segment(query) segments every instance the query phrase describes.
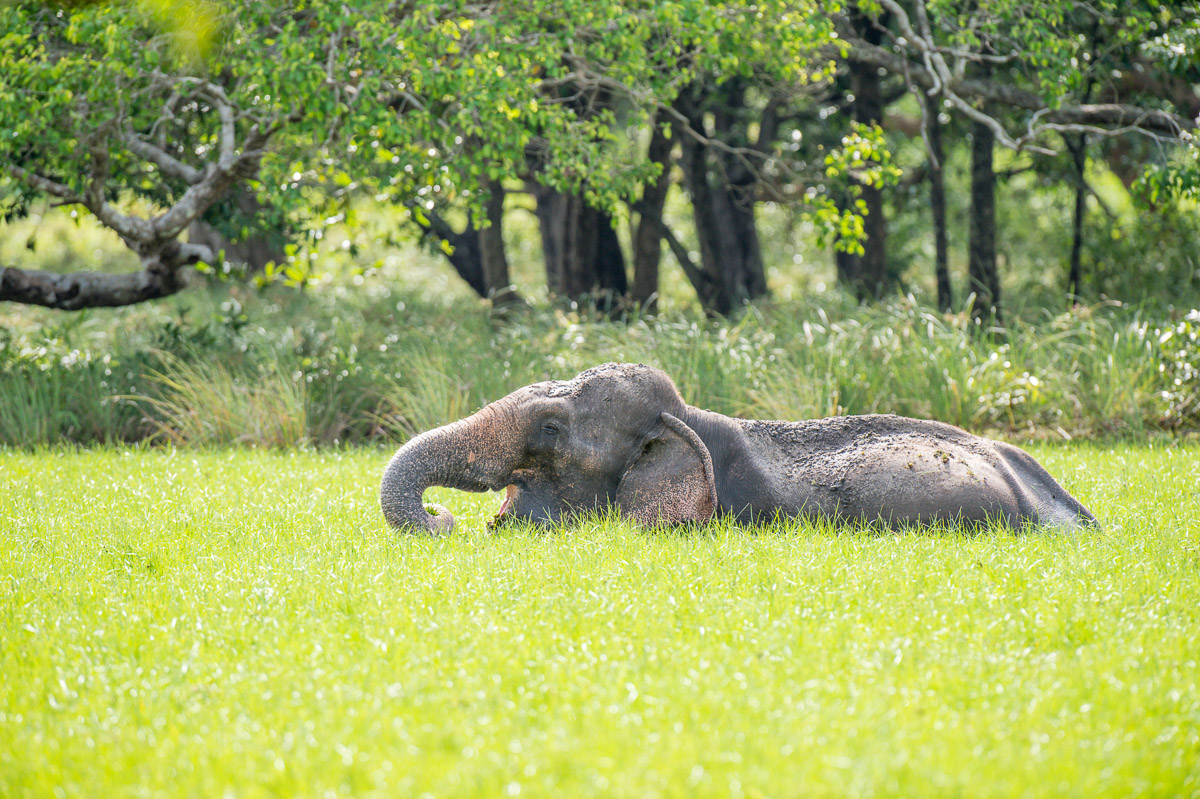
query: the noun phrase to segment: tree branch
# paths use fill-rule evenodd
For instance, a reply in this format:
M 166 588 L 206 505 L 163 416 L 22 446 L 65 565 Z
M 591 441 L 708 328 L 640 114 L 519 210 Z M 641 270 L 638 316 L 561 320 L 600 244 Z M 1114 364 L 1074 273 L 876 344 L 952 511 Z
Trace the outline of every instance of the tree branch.
M 838 34 L 848 48 L 826 47 L 828 55 L 882 68 L 894 73 L 904 74 L 912 89 L 923 88 L 930 96 L 941 96 L 969 118 L 992 129 L 1000 143 L 1015 150 L 1023 149 L 1046 154 L 1057 154 L 1053 150 L 1032 143 L 1045 132 L 1076 132 L 1110 136 L 1133 132 L 1158 138 L 1184 139 L 1195 123 L 1171 112 L 1119 104 L 1079 104 L 1050 108 L 1041 97 L 1008 84 L 965 78 L 947 65 L 943 54 L 950 51 L 961 63 L 967 54 L 935 46 L 923 0 L 915 0 L 919 32 L 914 29 L 904 8 L 894 0 L 881 0 L 881 5 L 893 15 L 901 35 L 898 46 L 914 51 L 920 58 L 919 62 L 860 38 L 840 25 Z M 969 100 L 990 102 L 1034 112 L 1023 135 L 1014 138 L 996 118 L 974 107 Z M 997 61 L 1010 58 L 1004 56 L 979 60 Z
M 685 274 L 701 296 L 706 296 L 704 291 L 699 290 L 707 286 L 712 282 L 710 276 L 696 265 L 690 254 L 666 224 L 659 212 L 648 204 L 641 201 L 628 204 L 630 209 L 639 214 L 643 220 L 655 226 L 661 236 L 667 243 L 674 257 Z
M 215 105 L 220 121 L 218 145 L 219 157 L 215 163 L 210 163 L 188 189 L 170 209 L 149 221 L 157 238 L 163 239 L 176 237 L 209 207 L 227 193 L 238 179 L 253 174 L 265 152 L 264 148 L 270 136 L 280 129 L 281 123 L 264 126 L 257 124 L 252 127 L 241 152 L 237 152 L 236 131 L 236 115 L 222 88 L 203 81 L 200 91 Z
M 100 197 L 91 196 L 87 197 L 81 196 L 64 184 L 14 165 L 9 164 L 4 167 L 16 177 L 39 191 L 60 198 L 64 204 L 76 204 L 84 206 L 104 224 L 114 230 L 129 245 L 150 237 L 150 225 L 144 220 L 128 216 L 119 212 Z
M 77 310 L 93 307 L 121 307 L 167 296 L 182 290 L 186 285 L 177 272 L 183 266 L 213 259 L 212 251 L 203 245 L 170 243 L 161 251 L 143 259 L 145 268 L 136 272 L 115 274 L 89 271 L 62 274 L 37 270 L 24 270 L 13 267 L 0 267 L 0 300 L 31 304 L 62 310 Z
M 203 179 L 203 171 L 180 161 L 159 147 L 142 140 L 132 133 L 127 133 L 122 137 L 130 151 L 142 158 L 158 166 L 163 174 L 182 181 L 190 185 L 198 183 Z

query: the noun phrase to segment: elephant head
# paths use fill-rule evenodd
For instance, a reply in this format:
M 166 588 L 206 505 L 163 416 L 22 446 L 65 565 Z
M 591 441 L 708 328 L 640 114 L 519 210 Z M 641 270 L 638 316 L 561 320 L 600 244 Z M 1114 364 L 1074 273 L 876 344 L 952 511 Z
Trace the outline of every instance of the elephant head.
M 398 450 L 385 469 L 381 487 L 381 504 L 386 521 L 394 527 L 445 533 L 454 527 L 453 516 L 438 505 L 431 516 L 422 502 L 423 490 L 434 485 L 475 492 L 508 489 L 497 519 L 521 519 L 550 524 L 573 513 L 616 505 L 642 523 L 704 521 L 717 509 L 712 460 L 703 442 L 682 420 L 685 404 L 671 380 L 663 372 L 639 364 L 607 364 L 587 370 L 570 381 L 550 381 L 530 385 L 490 404 L 469 417 L 415 437 Z

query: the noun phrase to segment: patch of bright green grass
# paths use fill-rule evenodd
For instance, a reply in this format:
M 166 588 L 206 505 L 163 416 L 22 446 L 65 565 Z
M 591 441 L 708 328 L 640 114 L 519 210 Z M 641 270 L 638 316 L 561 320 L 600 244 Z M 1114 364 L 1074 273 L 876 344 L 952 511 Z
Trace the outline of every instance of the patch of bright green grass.
M 386 529 L 376 503 L 384 452 L 276 453 L 237 450 L 0 452 L 0 788 L 1 796 L 552 796 L 1191 796 L 1200 790 L 1200 449 L 1156 446 L 1033 446 L 1033 453 L 1105 522 L 1104 530 L 1071 537 L 1053 534 L 876 533 L 794 523 L 753 531 L 722 523 L 691 533 L 648 533 L 616 520 L 597 520 L 546 533 L 517 526 L 492 535 L 483 529 L 499 498 L 436 489 L 427 496 L 454 509 L 461 528 L 446 538 L 403 536 Z

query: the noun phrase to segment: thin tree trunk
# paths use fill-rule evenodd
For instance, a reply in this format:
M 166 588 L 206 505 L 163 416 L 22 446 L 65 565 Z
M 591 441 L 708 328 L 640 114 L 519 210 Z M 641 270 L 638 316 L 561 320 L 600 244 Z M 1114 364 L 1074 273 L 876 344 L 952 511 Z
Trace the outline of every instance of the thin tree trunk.
M 670 229 L 666 225 L 662 218 L 661 213 L 648 206 L 638 203 L 633 206 L 632 210 L 639 214 L 642 221 L 646 224 L 653 224 L 658 228 L 661 238 L 665 241 L 688 280 L 695 288 L 698 296 L 702 298 L 717 296 L 718 290 L 709 274 L 696 264 L 691 255 Z M 702 305 L 710 317 L 714 313 L 708 304 L 702 300 Z
M 543 257 L 548 290 L 553 295 L 561 295 L 565 293 L 564 259 L 564 242 L 566 233 L 567 201 L 560 193 L 539 184 L 534 184 L 532 188 L 536 203 L 535 209 L 542 241 Z
M 485 209 L 489 225 L 478 230 L 478 248 L 480 267 L 484 279 L 485 289 L 494 306 L 517 304 L 523 301 L 512 285 L 503 239 L 503 210 L 505 191 L 499 182 L 491 181 L 484 187 L 488 194 Z
M 996 178 L 993 165 L 994 134 L 988 126 L 977 122 L 972 124 L 971 211 L 969 254 L 969 279 L 975 298 L 971 311 L 973 318 L 982 322 L 988 318 L 1002 324 L 1001 299 L 996 263 L 995 242 L 995 192 Z
M 717 179 L 713 192 L 722 248 L 730 263 L 738 265 L 736 271 L 728 270 L 731 294 L 741 302 L 767 295 L 767 285 L 756 223 L 754 189 L 756 177 L 742 158 L 722 149 L 713 153 L 722 167 L 712 175 Z M 714 113 L 714 134 L 717 139 L 743 147 L 768 143 L 764 141 L 751 143 L 749 139 L 749 126 L 746 121 L 746 83 L 740 79 L 727 82 L 719 96 L 720 103 Z M 761 119 L 760 135 L 768 129 L 774 130 L 777 122 L 774 104 L 770 108 L 771 119 Z
M 929 152 L 929 189 L 935 248 L 935 272 L 938 308 L 945 312 L 953 311 L 952 287 L 948 263 L 946 208 L 943 166 L 944 156 L 941 133 L 941 124 L 938 118 L 937 103 L 922 95 L 925 106 L 925 137 Z
M 1084 223 L 1086 211 L 1087 187 L 1085 181 L 1085 173 L 1087 153 L 1085 136 L 1081 134 L 1073 141 L 1067 140 L 1072 154 L 1076 180 L 1073 225 L 1073 233 L 1067 284 L 1068 300 L 1073 303 L 1079 299 L 1082 267 L 1081 261 Z
M 705 145 L 690 136 L 684 136 L 681 140 L 681 165 L 685 185 L 691 201 L 702 270 L 708 278 L 703 284 L 694 286 L 703 307 L 707 310 L 723 315 L 731 314 L 736 301 L 730 292 L 721 268 L 722 260 L 717 221 L 709 180 Z M 701 117 L 697 114 L 690 118 L 693 128 L 700 121 Z
M 596 276 L 596 287 L 592 290 L 596 297 L 597 307 L 609 313 L 614 312 L 628 300 L 629 286 L 625 259 L 611 214 L 585 206 L 586 211 L 594 216 L 597 233 L 597 246 L 594 255 L 590 256 Z
M 633 232 L 633 250 L 632 254 L 634 278 L 632 301 L 646 313 L 655 313 L 657 304 L 662 237 L 660 222 L 670 186 L 670 155 L 674 142 L 666 136 L 663 126 L 657 123 L 653 129 L 647 153 L 648 161 L 663 166 L 660 175 L 653 181 L 645 185 L 638 206 L 640 210 L 636 228 Z
M 863 221 L 865 237 L 863 254 L 839 253 L 836 259 L 840 279 L 849 284 L 858 299 L 878 298 L 891 289 L 886 260 L 886 241 L 887 229 L 882 188 L 878 185 L 868 185 L 859 183 L 860 197 L 866 205 L 866 214 Z M 884 109 L 881 81 L 876 68 L 852 61 L 849 66 L 854 116 L 857 121 L 866 124 L 878 124 L 882 122 Z M 883 26 L 876 24 L 855 9 L 851 22 L 868 44 L 877 45 L 883 40 Z
M 726 315 L 747 301 L 768 294 L 755 217 L 753 186 L 755 178 L 737 158 L 727 153 L 713 154 L 720 168 L 710 169 L 709 147 L 691 134 L 680 136 L 681 155 L 680 164 L 692 206 L 704 280 L 692 283 L 706 312 Z M 744 109 L 744 90 L 733 81 L 718 97 L 719 107 L 714 116 L 715 137 L 727 142 L 738 142 L 749 146 L 740 116 Z M 693 89 L 681 93 L 675 108 L 687 118 L 692 130 L 705 137 L 704 111 L 696 103 Z

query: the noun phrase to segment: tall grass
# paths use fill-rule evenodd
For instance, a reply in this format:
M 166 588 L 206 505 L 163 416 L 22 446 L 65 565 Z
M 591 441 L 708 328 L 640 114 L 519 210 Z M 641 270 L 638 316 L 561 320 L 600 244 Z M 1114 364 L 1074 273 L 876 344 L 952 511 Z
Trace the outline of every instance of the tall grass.
M 150 373 L 159 390 L 158 395 L 134 398 L 146 403 L 154 410 L 153 423 L 162 436 L 173 443 L 212 445 L 243 444 L 272 447 L 290 447 L 305 443 L 308 431 L 306 416 L 305 384 L 282 371 L 278 364 L 251 378 L 240 378 L 219 362 L 199 359 L 190 362 L 169 354 L 164 356 L 163 370 Z
M 597 315 L 543 303 L 499 319 L 470 299 L 438 300 L 367 289 L 350 292 L 336 286 L 302 295 L 278 289 L 230 300 L 199 292 L 178 305 L 94 315 L 85 334 L 34 324 L 0 342 L 0 442 L 12 445 L 130 440 L 156 435 L 176 443 L 333 444 L 406 436 L 451 421 L 524 384 L 567 377 L 602 361 L 619 360 L 646 362 L 666 370 L 692 404 L 743 417 L 798 419 L 838 414 L 885 412 L 938 419 L 968 428 L 1017 435 L 1135 434 L 1200 426 L 1200 349 L 1193 322 L 1107 304 L 1014 321 L 1002 335 L 979 330 L 965 314 L 944 315 L 908 297 L 861 308 L 837 297 L 752 307 L 736 319 L 715 321 L 680 312 L 614 322 Z

